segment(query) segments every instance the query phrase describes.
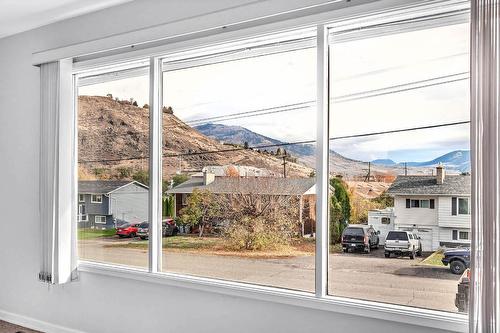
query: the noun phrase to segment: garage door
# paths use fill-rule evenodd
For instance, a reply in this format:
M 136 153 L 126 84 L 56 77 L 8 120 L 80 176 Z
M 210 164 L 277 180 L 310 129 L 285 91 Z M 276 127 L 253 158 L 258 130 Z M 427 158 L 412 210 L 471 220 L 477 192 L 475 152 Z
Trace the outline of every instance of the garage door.
M 432 229 L 418 229 L 417 232 L 418 236 L 421 238 L 422 250 L 425 251 L 432 251 Z

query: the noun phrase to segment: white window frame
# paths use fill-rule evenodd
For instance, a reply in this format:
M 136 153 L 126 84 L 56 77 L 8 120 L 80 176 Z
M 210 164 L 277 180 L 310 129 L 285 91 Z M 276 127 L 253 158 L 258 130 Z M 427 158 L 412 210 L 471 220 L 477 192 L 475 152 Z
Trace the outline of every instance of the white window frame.
M 466 230 L 454 229 L 450 232 L 452 232 L 452 241 L 462 242 L 465 241 L 465 242 L 470 241 L 470 231 Z M 461 238 L 460 234 L 462 233 L 467 233 L 467 238 Z M 456 233 L 457 238 L 454 238 L 454 233 Z
M 88 220 L 88 214 L 82 214 L 81 211 L 82 210 L 81 207 L 84 207 L 85 209 L 85 204 L 79 204 L 78 207 L 78 212 L 77 217 L 78 215 L 78 221 L 81 222 L 87 222 Z
M 432 209 L 430 207 L 430 200 L 432 199 L 411 199 L 410 197 L 410 209 L 415 208 L 415 209 L 420 208 Z M 428 206 L 427 207 L 423 207 L 422 204 L 423 202 L 427 202 L 428 204 Z M 414 207 L 413 204 L 414 202 L 418 202 L 418 207 Z
M 457 197 L 457 215 L 460 215 L 469 216 L 471 212 L 471 201 L 469 197 Z M 466 200 L 467 202 L 467 213 L 460 213 L 460 200 Z
M 85 194 L 79 194 L 78 197 L 78 202 L 81 203 L 85 202 Z
M 430 199 L 421 199 L 420 202 L 420 208 L 425 208 L 430 209 Z M 427 207 L 423 207 L 423 202 L 427 202 Z
M 94 218 L 94 223 L 97 224 L 106 224 L 106 216 L 102 215 L 96 215 Z M 98 223 L 97 218 L 101 218 L 99 219 L 103 218 L 104 220 L 104 222 L 99 222 Z
M 103 195 L 101 194 L 91 194 L 91 198 L 90 201 L 91 203 L 95 203 L 102 204 L 103 200 Z M 100 199 L 97 199 L 98 198 Z
M 169 285 L 180 286 L 223 293 L 257 299 L 364 316 L 410 324 L 466 332 L 467 317 L 461 314 L 418 308 L 411 308 L 407 306 L 345 298 L 327 295 L 326 289 L 328 266 L 328 241 L 327 198 L 328 188 L 326 180 L 328 176 L 328 123 L 329 112 L 328 93 L 328 74 L 325 70 L 328 60 L 328 38 L 327 29 L 332 26 L 332 22 L 341 22 L 350 15 L 328 12 L 309 17 L 297 17 L 282 24 L 271 23 L 255 28 L 242 29 L 233 33 L 206 36 L 167 43 L 163 46 L 133 52 L 129 55 L 111 55 L 100 58 L 90 58 L 86 61 L 74 65 L 75 76 L 105 64 L 116 67 L 129 65 L 114 65 L 119 60 L 127 59 L 143 63 L 149 54 L 151 79 L 150 87 L 161 87 L 161 63 L 157 60 L 169 53 L 175 53 L 203 45 L 209 45 L 262 34 L 274 33 L 288 29 L 301 27 L 324 22 L 317 25 L 318 69 L 318 94 L 317 107 L 318 111 L 317 152 L 317 185 L 318 190 L 317 213 L 316 293 L 312 294 L 237 282 L 222 281 L 218 279 L 189 276 L 178 274 L 161 272 L 155 262 L 161 262 L 161 253 L 157 237 L 150 237 L 150 263 L 149 272 L 115 265 L 79 261 L 79 269 L 83 272 L 102 274 Z M 155 176 L 152 180 L 152 186 L 150 190 L 150 212 L 155 211 L 156 203 L 161 196 L 161 188 L 154 180 Z M 151 90 L 150 109 L 152 122 L 159 113 L 159 96 Z M 407 7 L 410 15 L 416 6 L 414 2 L 402 0 L 399 9 Z M 157 175 L 162 166 L 155 163 L 150 158 L 150 173 Z M 151 143 L 161 148 L 161 135 L 150 135 Z M 381 9 L 387 10 L 383 5 L 383 0 L 379 4 L 368 8 L 368 12 L 375 13 Z M 161 211 L 157 225 L 161 229 Z M 158 131 L 157 125 L 149 130 Z M 342 19 L 333 20 L 331 15 Z M 153 212 L 153 217 L 157 218 L 158 214 Z
M 468 231 L 459 231 L 458 234 L 458 240 L 463 241 L 469 241 L 470 239 L 470 232 Z M 461 235 L 462 233 L 466 233 L 467 235 L 467 237 L 466 238 L 462 238 Z

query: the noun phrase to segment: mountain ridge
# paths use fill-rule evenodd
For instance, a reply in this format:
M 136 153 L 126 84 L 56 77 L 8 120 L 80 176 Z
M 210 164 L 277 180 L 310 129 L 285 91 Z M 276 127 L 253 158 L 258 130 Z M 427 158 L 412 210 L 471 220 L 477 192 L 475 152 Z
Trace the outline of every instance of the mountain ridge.
M 235 144 L 244 145 L 246 142 L 250 147 L 266 145 L 283 145 L 283 148 L 310 166 L 313 166 L 315 155 L 315 147 L 311 144 L 286 145 L 285 142 L 260 134 L 241 126 L 209 123 L 193 127 L 203 134 L 216 140 Z M 423 162 L 407 162 L 405 167 L 426 168 L 434 167 L 440 163 L 452 169 L 462 172 L 470 172 L 470 152 L 467 150 L 455 150 L 429 161 Z M 404 169 L 405 164 L 396 162 L 391 159 L 376 159 L 370 162 L 375 168 L 378 166 L 393 169 Z M 330 160 L 331 164 L 340 164 L 339 159 L 343 162 L 347 161 L 353 164 L 365 162 L 355 160 L 330 150 L 331 158 Z M 463 154 L 464 158 L 460 159 Z
M 470 172 L 470 150 L 454 150 L 428 161 L 418 162 L 406 162 L 406 165 L 412 167 L 433 167 L 441 164 L 448 168 L 460 171 L 461 172 Z M 397 163 L 390 159 L 377 159 L 372 161 L 373 165 L 374 164 L 389 166 L 404 166 L 404 162 Z
M 149 135 L 149 109 L 132 105 L 126 101 L 118 101 L 108 97 L 94 96 L 78 96 L 78 147 L 79 171 L 88 178 L 97 177 L 101 179 L 106 179 L 119 177 L 130 178 L 130 173 L 140 170 L 147 172 L 148 163 Z M 246 165 L 267 170 L 276 176 L 281 176 L 283 171 L 282 159 L 272 155 L 250 149 L 235 150 L 234 146 L 222 144 L 218 141 L 204 135 L 188 125 L 171 112 L 163 112 L 163 176 L 168 179 L 177 173 L 191 173 L 200 172 L 204 166 Z M 309 177 L 313 169 L 289 160 L 287 164 L 287 174 L 291 177 Z

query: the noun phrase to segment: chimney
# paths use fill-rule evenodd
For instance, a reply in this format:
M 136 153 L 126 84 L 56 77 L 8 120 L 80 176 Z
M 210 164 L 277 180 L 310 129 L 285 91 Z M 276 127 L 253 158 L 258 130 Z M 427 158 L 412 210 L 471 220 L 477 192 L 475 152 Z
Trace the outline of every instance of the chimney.
M 439 164 L 436 168 L 436 182 L 438 185 L 442 185 L 444 183 L 445 177 L 445 169 L 443 165 L 441 164 Z
M 207 170 L 203 171 L 203 183 L 204 185 L 208 185 L 212 183 L 215 179 L 215 174 L 207 171 L 205 171 Z

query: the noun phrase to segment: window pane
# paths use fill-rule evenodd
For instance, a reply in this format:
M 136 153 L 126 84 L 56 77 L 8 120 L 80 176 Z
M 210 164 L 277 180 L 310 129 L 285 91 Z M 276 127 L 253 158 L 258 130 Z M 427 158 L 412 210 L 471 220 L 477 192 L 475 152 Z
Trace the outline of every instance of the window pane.
M 79 78 L 78 97 L 78 191 L 84 202 L 78 205 L 78 250 L 80 259 L 105 263 L 117 264 L 144 268 L 148 267 L 147 240 L 140 239 L 138 224 L 148 220 L 148 196 L 149 112 L 147 106 L 149 85 L 147 68 L 129 70 Z
M 316 52 L 314 48 L 314 38 L 309 38 L 306 46 L 295 47 L 289 42 L 251 47 L 222 54 L 212 54 L 182 62 L 184 68 L 179 68 L 177 63 L 166 62 L 164 76 L 164 145 L 163 150 L 164 218 L 169 226 L 164 233 L 163 244 L 164 271 L 308 291 L 314 291 L 315 169 L 315 70 Z
M 330 37 L 330 183 L 336 187 L 330 201 L 330 233 L 331 237 L 328 290 L 332 295 L 447 311 L 456 312 L 455 299 L 458 292 L 457 286 L 462 275 L 450 272 L 450 265 L 444 267 L 442 247 L 454 247 L 465 243 L 452 240 L 452 229 L 470 230 L 470 219 L 462 216 L 451 216 L 451 200 L 447 193 L 470 195 L 470 180 L 468 72 L 469 68 L 468 41 L 468 26 L 466 19 L 450 21 L 425 17 L 426 25 L 419 19 L 404 21 L 395 16 L 393 22 L 384 23 L 378 18 L 359 23 L 353 29 L 341 31 L 337 26 L 332 29 Z M 380 233 L 374 237 L 367 236 L 354 239 L 342 233 L 346 226 L 369 224 Z M 380 215 L 393 220 L 393 224 L 383 224 Z
M 460 230 L 459 235 L 460 240 L 468 240 L 469 238 L 469 233 L 467 232 L 461 231 Z
M 458 199 L 459 205 L 459 214 L 469 214 L 469 203 L 468 199 L 464 198 L 460 198 Z

